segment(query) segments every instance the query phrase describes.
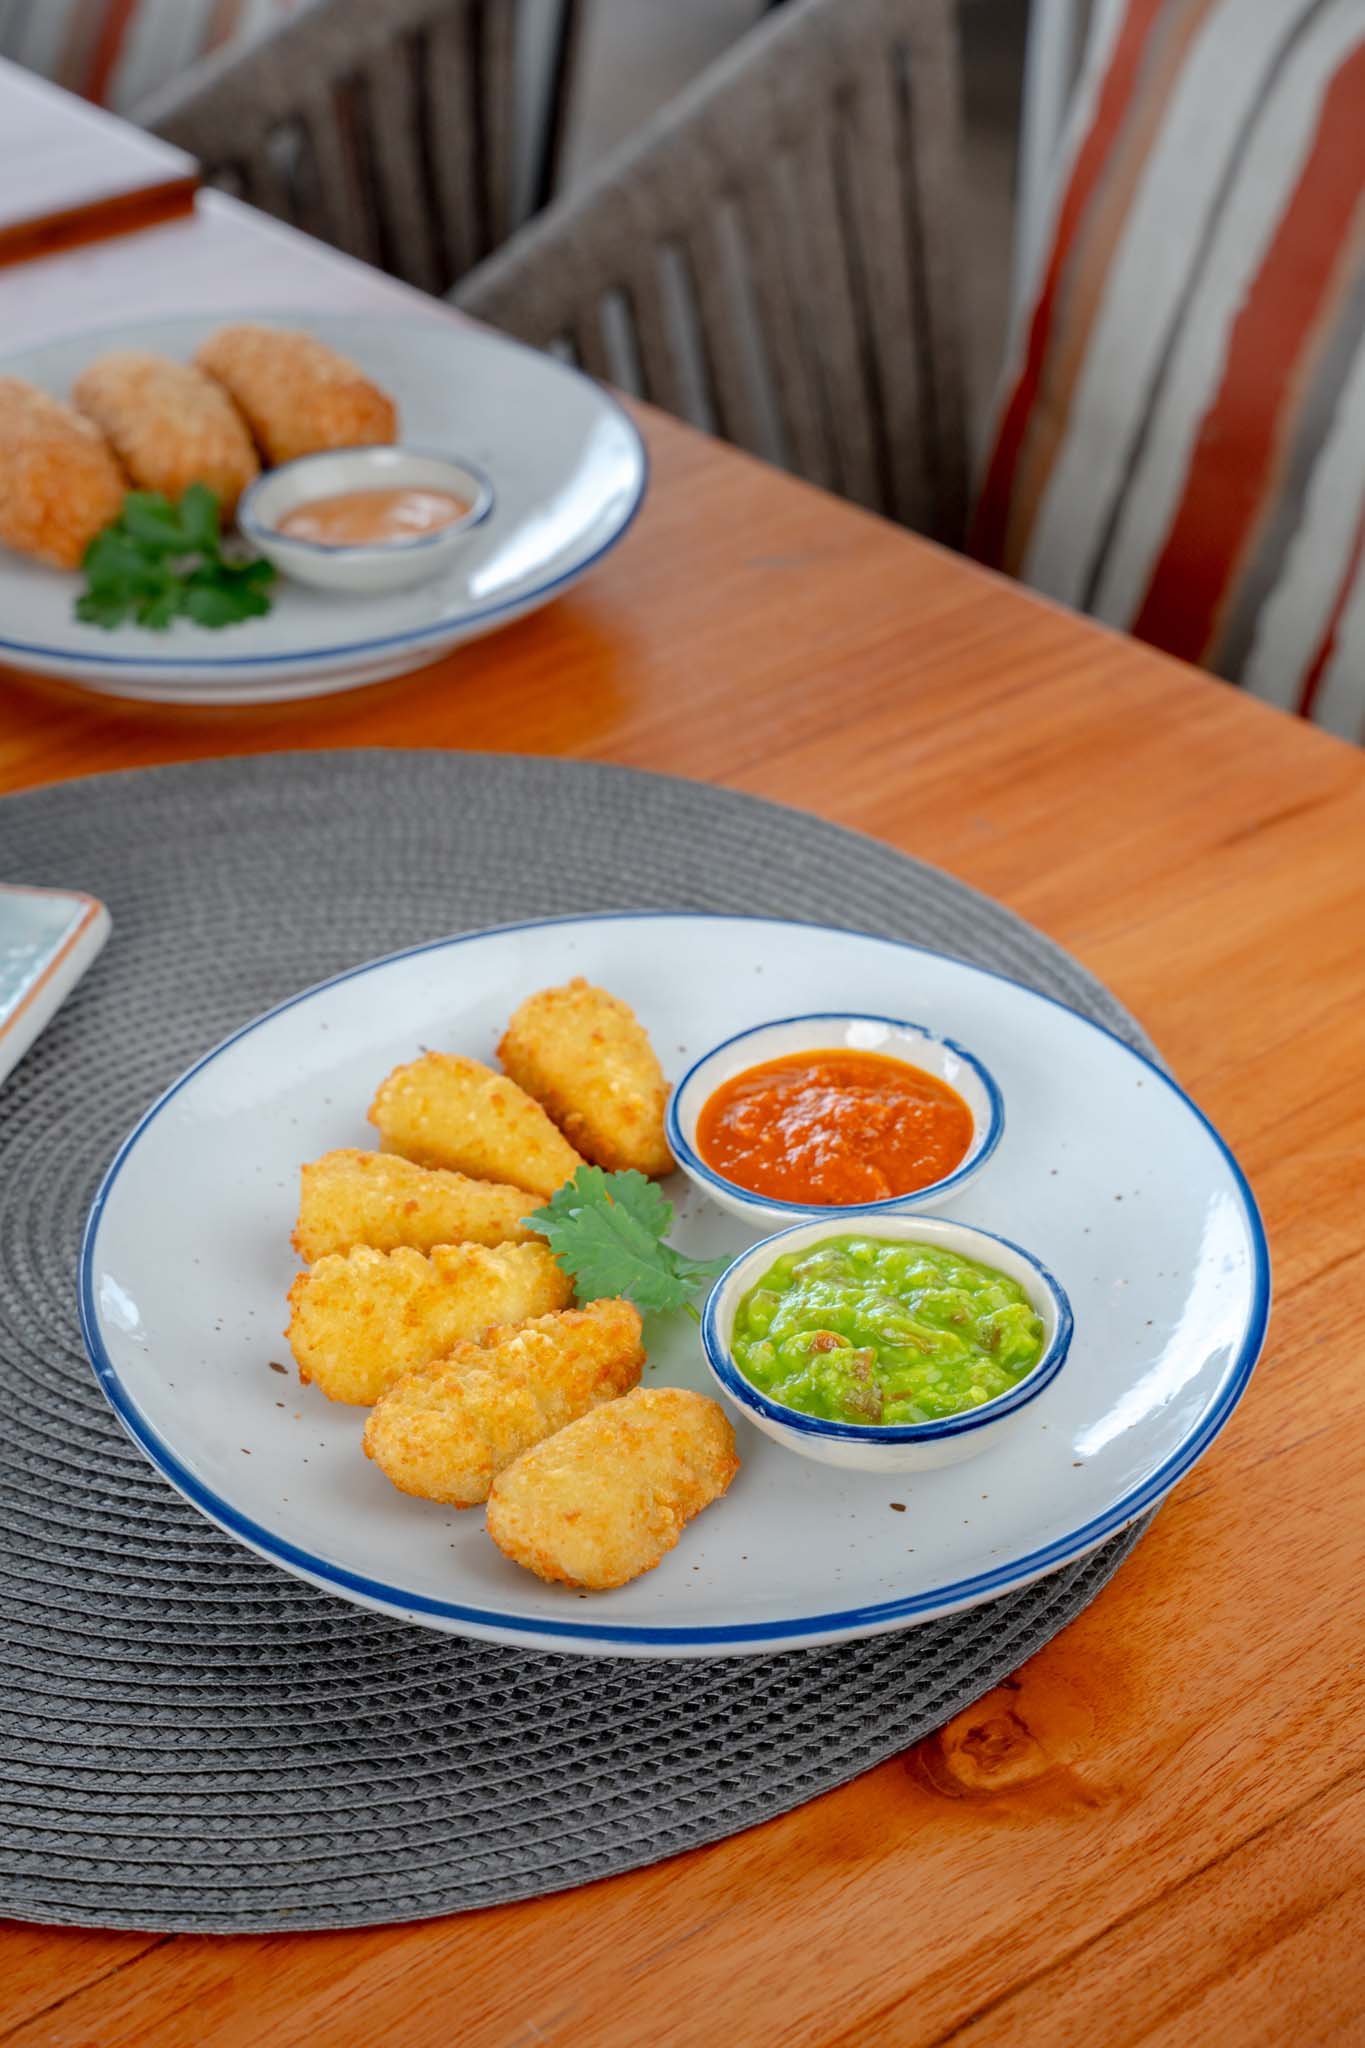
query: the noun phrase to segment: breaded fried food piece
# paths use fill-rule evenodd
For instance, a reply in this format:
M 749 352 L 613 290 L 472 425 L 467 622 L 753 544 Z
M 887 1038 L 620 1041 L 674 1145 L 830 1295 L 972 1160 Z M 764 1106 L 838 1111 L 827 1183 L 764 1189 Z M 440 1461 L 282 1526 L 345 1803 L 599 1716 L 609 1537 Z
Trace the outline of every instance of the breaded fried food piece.
M 422 1164 L 509 1183 L 548 1199 L 584 1163 L 538 1104 L 510 1080 L 470 1057 L 431 1052 L 394 1070 L 380 1086 L 368 1114 L 380 1132 L 383 1149 Z
M 602 1403 L 637 1385 L 645 1358 L 639 1312 L 624 1299 L 602 1299 L 588 1305 L 488 1330 L 480 1341 L 460 1344 L 445 1358 L 406 1374 L 382 1396 L 365 1425 L 364 1449 L 400 1491 L 465 1508 L 485 1501 L 493 1479 L 522 1453 Z
M 292 1245 L 308 1264 L 330 1253 L 343 1253 L 362 1243 L 384 1252 L 408 1245 L 424 1253 L 439 1245 L 474 1243 L 487 1246 L 531 1240 L 535 1236 L 523 1219 L 539 1205 L 539 1197 L 511 1185 L 470 1179 L 457 1173 L 423 1167 L 397 1155 L 359 1150 L 337 1150 L 301 1167 L 301 1205 Z
M 242 323 L 219 329 L 200 346 L 194 359 L 198 367 L 224 387 L 240 411 L 268 464 L 280 464 L 325 449 L 391 443 L 397 438 L 398 420 L 394 402 L 368 379 L 354 363 L 306 333 Z
M 73 385 L 73 402 L 106 436 L 133 483 L 140 489 L 163 493 L 177 502 L 192 483 L 204 484 L 218 496 L 224 517 L 231 515 L 243 490 L 260 471 L 248 430 L 221 385 L 194 367 L 148 351 L 128 350 L 110 353 L 90 364 Z
M 494 1324 L 522 1321 L 569 1305 L 572 1286 L 545 1246 L 537 1243 L 490 1248 L 470 1245 L 436 1247 L 429 1257 L 406 1246 L 385 1254 L 363 1245 L 345 1255 L 329 1254 L 297 1278 L 289 1292 L 291 1319 L 286 1333 L 303 1381 L 316 1383 L 331 1400 L 369 1406 L 404 1373 L 449 1353 L 456 1344 L 479 1337 Z
M 78 568 L 89 542 L 118 517 L 129 485 L 99 429 L 73 409 L 25 380 L 0 376 L 0 544 L 61 569 Z
M 669 1088 L 647 1035 L 627 1003 L 578 977 L 563 985 L 529 996 L 514 1013 L 497 1051 L 510 1077 L 542 1105 L 580 1153 L 608 1171 L 634 1169 L 656 1178 L 671 1172 L 675 1164 L 664 1136 L 664 1112 Z
M 719 1404 L 705 1396 L 677 1388 L 638 1388 L 619 1399 L 605 1403 L 524 1454 L 494 1480 L 488 1500 L 488 1533 L 505 1555 L 543 1579 L 600 1591 L 619 1586 L 655 1567 L 674 1545 L 687 1522 L 726 1491 L 739 1467 L 733 1429 Z

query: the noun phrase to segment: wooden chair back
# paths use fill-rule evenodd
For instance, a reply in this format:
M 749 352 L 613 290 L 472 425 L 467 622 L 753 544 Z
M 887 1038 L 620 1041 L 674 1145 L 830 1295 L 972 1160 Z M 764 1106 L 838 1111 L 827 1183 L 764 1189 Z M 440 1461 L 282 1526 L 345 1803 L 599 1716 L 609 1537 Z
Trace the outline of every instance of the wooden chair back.
M 955 285 L 966 251 L 957 225 L 962 163 L 956 33 L 952 0 L 792 0 L 753 30 L 576 193 L 557 203 L 466 279 L 454 296 L 462 307 L 538 346 L 559 349 L 588 370 L 833 491 L 951 543 L 962 537 L 966 491 L 964 370 Z
M 525 95 L 522 48 L 528 16 L 517 0 L 318 0 L 271 34 L 197 65 L 136 113 L 143 124 L 198 156 L 210 181 L 331 244 L 424 289 L 441 293 L 499 245 L 547 195 L 554 176 L 579 22 L 578 0 L 553 0 L 553 16 L 536 0 L 538 26 L 550 29 L 546 75 L 532 137 L 517 113 Z

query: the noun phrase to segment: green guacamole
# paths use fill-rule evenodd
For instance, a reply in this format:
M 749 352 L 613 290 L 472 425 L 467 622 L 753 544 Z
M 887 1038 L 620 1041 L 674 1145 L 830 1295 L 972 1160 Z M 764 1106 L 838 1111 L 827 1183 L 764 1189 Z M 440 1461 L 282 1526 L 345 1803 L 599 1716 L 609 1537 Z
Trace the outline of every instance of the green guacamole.
M 814 1417 L 851 1424 L 886 1425 L 923 1423 L 969 1411 L 1010 1390 L 1036 1365 L 1044 1349 L 1044 1327 L 1019 1283 L 982 1263 L 929 1245 L 842 1235 L 780 1257 L 739 1303 L 732 1341 L 733 1360 L 744 1377 L 774 1401 Z

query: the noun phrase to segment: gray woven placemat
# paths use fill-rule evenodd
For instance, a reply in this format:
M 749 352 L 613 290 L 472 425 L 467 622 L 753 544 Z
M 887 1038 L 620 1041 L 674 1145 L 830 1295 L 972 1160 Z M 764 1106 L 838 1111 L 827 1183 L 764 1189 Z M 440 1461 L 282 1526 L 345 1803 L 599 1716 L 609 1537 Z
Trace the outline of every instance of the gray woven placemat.
M 1138 1535 L 1130 1530 L 1078 1565 L 964 1616 L 848 1646 L 752 1659 L 657 1663 L 548 1656 L 459 1641 L 348 1608 L 261 1563 L 182 1504 L 122 1434 L 98 1391 L 77 1337 L 73 1268 L 83 1213 L 117 1142 L 160 1089 L 214 1040 L 292 991 L 374 954 L 459 929 L 553 913 L 631 907 L 738 909 L 856 926 L 955 952 L 1033 983 L 1145 1046 L 1139 1027 L 1092 978 L 1037 933 L 940 873 L 811 818 L 717 790 L 603 767 L 501 757 L 357 751 L 238 760 L 82 781 L 0 803 L 0 878 L 89 889 L 110 903 L 116 933 L 103 958 L 0 1093 L 0 1587 L 7 1642 L 0 1700 L 0 1911 L 33 1920 L 156 1930 L 233 1931 L 387 1923 L 573 1886 L 713 1840 L 786 1810 L 906 1747 L 1017 1667 L 1094 1597 Z

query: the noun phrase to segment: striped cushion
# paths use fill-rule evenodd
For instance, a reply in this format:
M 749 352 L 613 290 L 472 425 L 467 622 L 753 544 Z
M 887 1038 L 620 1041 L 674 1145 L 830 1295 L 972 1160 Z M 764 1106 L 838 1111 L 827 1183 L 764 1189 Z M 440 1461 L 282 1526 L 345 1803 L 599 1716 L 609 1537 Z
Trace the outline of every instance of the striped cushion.
M 1365 0 L 1097 0 L 1086 58 L 1058 161 L 1049 234 L 1025 294 L 974 522 L 973 551 L 1043 590 L 1359 741 L 1365 730 Z
M 179 75 L 198 59 L 236 39 L 258 34 L 283 20 L 307 0 L 0 0 L 0 56 L 8 57 L 86 97 L 126 110 Z

